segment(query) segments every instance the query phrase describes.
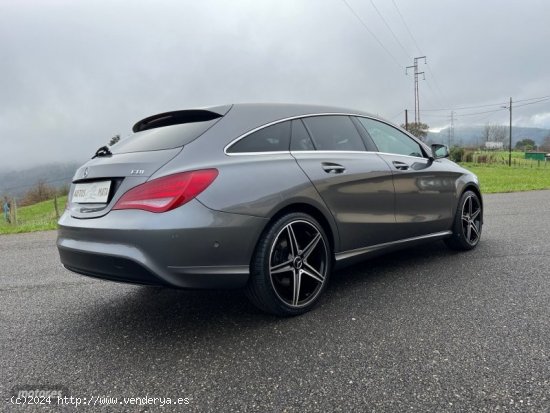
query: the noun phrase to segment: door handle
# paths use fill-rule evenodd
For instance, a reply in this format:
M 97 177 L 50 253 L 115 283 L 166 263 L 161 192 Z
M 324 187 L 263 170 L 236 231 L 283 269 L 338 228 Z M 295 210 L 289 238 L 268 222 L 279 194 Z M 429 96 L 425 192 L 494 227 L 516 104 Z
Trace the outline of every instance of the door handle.
M 334 163 L 327 162 L 323 162 L 322 165 L 323 170 L 327 173 L 333 173 L 337 174 L 345 172 L 346 168 L 342 165 Z
M 407 170 L 409 169 L 409 165 L 403 162 L 395 161 L 392 162 L 396 169 L 401 170 Z

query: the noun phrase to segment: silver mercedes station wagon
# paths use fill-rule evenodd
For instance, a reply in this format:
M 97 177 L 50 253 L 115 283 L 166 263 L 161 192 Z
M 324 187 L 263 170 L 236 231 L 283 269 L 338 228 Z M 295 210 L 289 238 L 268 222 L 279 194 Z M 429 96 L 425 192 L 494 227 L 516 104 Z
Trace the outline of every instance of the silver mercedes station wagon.
M 286 104 L 236 104 L 224 106 L 168 112 L 146 118 L 133 125 L 133 134 L 112 146 L 100 148 L 92 159 L 77 170 L 72 182 L 67 209 L 60 219 L 57 243 L 62 264 L 69 270 L 84 275 L 113 281 L 191 289 L 244 288 L 251 301 L 262 310 L 279 315 L 296 315 L 308 311 L 318 302 L 333 269 L 379 253 L 430 241 L 442 240 L 453 249 L 470 250 L 480 242 L 483 218 L 483 203 L 476 176 L 448 159 L 448 148 L 443 145 L 428 146 L 402 129 L 378 117 L 361 111 L 330 107 Z

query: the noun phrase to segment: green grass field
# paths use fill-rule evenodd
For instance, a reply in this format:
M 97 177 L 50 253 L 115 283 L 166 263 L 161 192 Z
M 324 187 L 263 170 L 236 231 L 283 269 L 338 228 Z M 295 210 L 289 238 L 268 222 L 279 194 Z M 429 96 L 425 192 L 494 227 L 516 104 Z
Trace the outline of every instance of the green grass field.
M 53 199 L 51 200 L 45 201 L 32 205 L 18 208 L 17 213 L 18 217 L 17 218 L 18 224 L 9 224 L 4 220 L 3 213 L 0 222 L 0 234 L 18 233 L 57 229 L 57 220 L 55 212 L 54 203 Z M 67 196 L 58 197 L 58 206 L 60 215 L 64 210 Z
M 510 166 L 499 164 L 483 164 L 461 163 L 462 166 L 470 170 L 478 176 L 482 193 L 511 192 L 546 189 L 550 189 L 550 166 L 546 167 L 527 167 L 523 166 L 519 167 Z

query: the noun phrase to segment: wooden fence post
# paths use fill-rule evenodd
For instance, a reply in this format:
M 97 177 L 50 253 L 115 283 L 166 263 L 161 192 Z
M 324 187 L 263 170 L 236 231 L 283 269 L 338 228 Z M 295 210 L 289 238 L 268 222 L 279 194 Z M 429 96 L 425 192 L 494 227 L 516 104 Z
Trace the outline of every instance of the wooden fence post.
M 54 195 L 54 206 L 56 217 L 56 219 L 59 219 L 60 215 L 59 217 L 59 212 L 57 199 L 57 195 Z
M 14 196 L 12 204 L 13 218 L 13 222 L 16 227 L 18 224 L 17 204 L 17 203 L 16 199 Z

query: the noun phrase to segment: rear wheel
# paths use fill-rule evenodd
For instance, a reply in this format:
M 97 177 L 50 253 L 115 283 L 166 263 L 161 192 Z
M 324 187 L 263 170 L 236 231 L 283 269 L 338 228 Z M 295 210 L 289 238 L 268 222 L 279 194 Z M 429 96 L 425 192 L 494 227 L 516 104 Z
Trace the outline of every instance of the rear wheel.
M 276 315 L 285 316 L 299 315 L 308 311 L 315 305 L 327 285 L 331 264 L 331 255 L 328 240 L 320 224 L 312 217 L 303 213 L 290 213 L 283 216 L 276 221 L 264 232 L 257 245 L 251 265 L 251 275 L 246 290 L 247 296 L 256 306 L 265 311 Z
M 448 247 L 455 250 L 470 250 L 476 247 L 480 240 L 482 228 L 482 208 L 481 201 L 475 192 L 469 190 L 464 192 L 459 201 L 452 229 L 453 233 L 451 237 L 445 240 Z

